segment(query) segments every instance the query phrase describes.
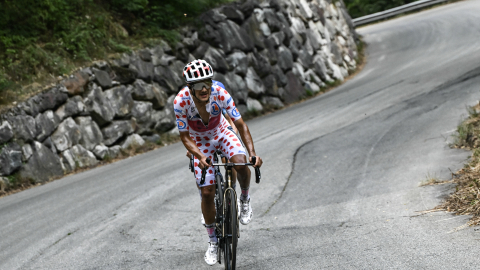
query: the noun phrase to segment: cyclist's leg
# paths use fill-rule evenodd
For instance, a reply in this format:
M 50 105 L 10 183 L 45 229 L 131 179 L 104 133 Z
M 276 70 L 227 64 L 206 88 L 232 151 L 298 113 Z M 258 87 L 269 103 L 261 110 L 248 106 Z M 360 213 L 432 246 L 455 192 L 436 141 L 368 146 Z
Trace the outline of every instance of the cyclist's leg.
M 236 163 L 247 163 L 246 154 L 245 148 L 237 134 L 230 130 L 226 129 L 219 141 L 219 148 L 222 152 L 231 162 Z M 239 182 L 242 189 L 248 189 L 250 185 L 250 169 L 246 166 L 235 166 L 233 171 L 236 171 L 236 178 Z
M 237 172 L 234 168 L 232 171 L 232 181 L 235 185 L 236 184 L 237 174 Z M 239 141 L 242 145 L 245 149 L 245 147 L 242 141 L 240 136 L 238 136 L 238 134 L 234 131 L 232 127 L 231 126 L 227 128 L 229 129 L 229 130 L 236 134 Z
M 240 198 L 240 222 L 245 225 L 251 221 L 253 214 L 252 208 L 251 208 L 249 192 L 251 174 L 250 169 L 246 166 L 235 166 L 234 168 L 237 172 L 237 178 L 241 188 L 242 192 Z M 247 163 L 246 152 L 244 147 L 239 140 L 236 134 L 232 132 L 227 130 L 223 136 L 220 140 L 220 149 L 232 162 L 237 163 Z
M 198 161 L 195 157 L 195 174 L 197 182 L 197 187 L 199 187 L 201 191 L 201 206 L 203 215 L 205 219 L 205 224 L 210 224 L 215 222 L 215 207 L 214 203 L 215 189 L 215 179 L 212 168 L 208 168 L 205 178 L 205 183 L 202 185 L 200 185 L 202 170 L 198 166 Z
M 209 239 L 209 246 L 204 256 L 205 262 L 210 265 L 213 265 L 217 263 L 217 256 L 218 240 L 215 233 L 215 217 L 216 213 L 214 201 L 215 193 L 215 183 L 214 176 L 212 168 L 207 169 L 207 173 L 205 177 L 205 183 L 202 185 L 200 185 L 202 170 L 198 168 L 198 160 L 195 160 L 195 172 L 197 180 L 197 186 L 200 188 L 202 196 L 201 205 L 202 213 L 205 220 L 205 225 Z
M 234 168 L 237 173 L 237 178 L 241 188 L 242 189 L 242 193 L 240 197 L 241 200 L 245 200 L 249 199 L 249 190 L 250 184 L 251 172 L 248 166 L 235 166 Z M 247 163 L 246 156 L 241 154 L 237 155 L 233 155 L 230 159 L 233 163 Z
M 205 219 L 205 224 L 210 224 L 215 222 L 215 208 L 214 204 L 215 188 L 215 179 L 213 171 L 211 167 L 207 169 L 205 177 L 205 181 L 203 185 L 200 184 L 201 179 L 202 171 L 198 166 L 199 161 L 195 156 L 194 160 L 195 174 L 197 185 L 200 189 L 202 198 L 201 203 L 202 212 Z M 196 140 L 197 146 L 203 154 L 212 159 L 212 153 L 216 150 L 212 142 L 200 139 Z

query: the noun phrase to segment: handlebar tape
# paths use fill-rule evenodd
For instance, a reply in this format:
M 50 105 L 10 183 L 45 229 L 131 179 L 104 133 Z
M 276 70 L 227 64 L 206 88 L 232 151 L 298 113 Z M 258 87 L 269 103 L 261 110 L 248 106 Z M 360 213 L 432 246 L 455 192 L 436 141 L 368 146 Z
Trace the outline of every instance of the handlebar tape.
M 258 167 L 254 167 L 255 171 L 256 183 L 259 184 L 261 179 L 261 175 L 260 170 Z M 252 158 L 252 163 L 255 164 L 256 162 L 256 158 L 254 155 Z

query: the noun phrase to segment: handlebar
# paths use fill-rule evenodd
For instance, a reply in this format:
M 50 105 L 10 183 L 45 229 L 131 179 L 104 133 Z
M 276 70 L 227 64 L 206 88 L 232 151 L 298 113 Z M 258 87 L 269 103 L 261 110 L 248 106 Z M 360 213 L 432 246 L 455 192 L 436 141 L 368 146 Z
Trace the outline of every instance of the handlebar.
M 261 176 L 260 172 L 260 168 L 258 167 L 254 167 L 255 171 L 256 183 L 259 184 L 260 182 Z M 252 159 L 253 166 L 254 165 L 256 164 L 256 156 L 253 156 Z
M 205 183 L 205 179 L 206 171 L 208 167 L 204 167 L 202 170 L 201 181 L 200 180 L 200 185 L 203 185 Z M 210 164 L 211 163 L 211 159 L 209 158 L 206 159 L 207 164 Z
M 254 166 L 256 162 L 256 158 L 254 155 L 252 158 L 252 163 L 214 163 L 210 166 L 225 166 L 223 167 L 232 166 L 230 167 L 237 166 Z M 261 179 L 261 177 L 260 168 L 256 167 L 254 167 L 255 171 L 256 183 L 259 184 Z M 202 174 L 201 178 L 200 185 L 203 185 L 205 182 L 205 178 L 207 167 L 204 167 L 202 170 Z M 211 160 L 210 158 L 207 158 L 207 163 L 210 164 Z
M 192 173 L 194 172 L 194 157 L 193 153 L 190 157 L 189 168 Z

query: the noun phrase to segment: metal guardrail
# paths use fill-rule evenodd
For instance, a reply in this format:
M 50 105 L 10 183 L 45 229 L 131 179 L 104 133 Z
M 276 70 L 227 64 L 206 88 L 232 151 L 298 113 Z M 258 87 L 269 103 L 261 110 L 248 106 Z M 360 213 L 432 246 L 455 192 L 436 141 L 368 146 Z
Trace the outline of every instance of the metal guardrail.
M 356 27 L 362 25 L 372 22 L 385 19 L 394 16 L 410 11 L 412 11 L 430 6 L 440 3 L 448 1 L 449 0 L 422 0 L 418 1 L 391 9 L 376 13 L 353 19 L 352 21 Z

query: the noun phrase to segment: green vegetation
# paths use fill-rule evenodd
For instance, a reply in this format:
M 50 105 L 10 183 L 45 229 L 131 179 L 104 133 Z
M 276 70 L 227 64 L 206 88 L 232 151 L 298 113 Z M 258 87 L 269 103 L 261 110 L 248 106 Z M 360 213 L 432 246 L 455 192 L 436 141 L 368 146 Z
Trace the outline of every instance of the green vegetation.
M 17 172 L 13 174 L 5 177 L 8 181 L 8 182 L 5 189 L 7 192 L 13 190 L 18 190 L 35 185 L 35 181 L 32 179 L 25 178 L 20 176 L 21 175 Z
M 24 95 L 29 95 L 29 91 L 20 91 L 21 87 L 34 81 L 47 82 L 53 80 L 58 76 L 68 73 L 78 66 L 96 59 L 106 59 L 110 54 L 124 52 L 136 47 L 154 43 L 157 39 L 164 39 L 172 43 L 176 40 L 178 35 L 176 29 L 181 26 L 192 22 L 196 16 L 216 5 L 224 3 L 231 0 L 46 0 L 42 1 L 32 0 L 5 0 L 0 2 L 0 82 L 0 104 L 4 104 L 20 98 Z
M 344 0 L 345 5 L 347 6 L 348 12 L 352 18 L 355 18 L 379 12 L 393 8 L 413 2 L 418 0 Z
M 476 149 L 480 147 L 480 139 L 479 141 L 480 133 L 480 117 L 478 110 L 480 110 L 480 105 L 473 107 L 467 107 L 468 116 L 466 120 L 459 124 L 457 128 L 457 132 L 454 136 L 454 147 Z
M 468 116 L 457 128 L 457 133 L 454 137 L 455 141 L 452 146 L 456 148 L 464 148 L 472 150 L 472 155 L 468 163 L 460 170 L 452 174 L 452 180 L 445 183 L 452 182 L 456 184 L 455 192 L 449 195 L 443 203 L 428 212 L 439 211 L 446 211 L 455 213 L 457 215 L 471 215 L 472 217 L 468 223 L 455 229 L 454 231 L 475 225 L 480 225 L 480 167 L 480 142 L 479 138 L 480 134 L 480 104 L 467 108 Z
M 448 182 L 450 181 L 443 181 L 441 180 L 434 174 L 427 173 L 426 178 L 425 180 L 420 183 L 420 186 L 434 185 L 439 184 L 443 184 Z

